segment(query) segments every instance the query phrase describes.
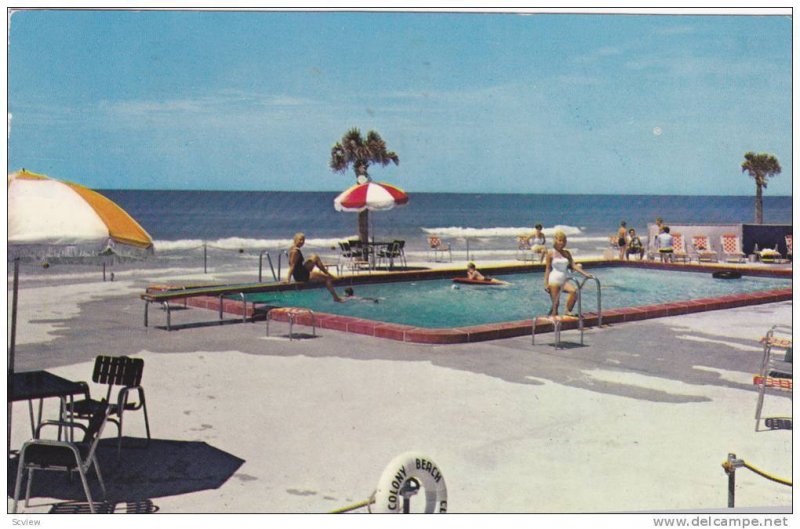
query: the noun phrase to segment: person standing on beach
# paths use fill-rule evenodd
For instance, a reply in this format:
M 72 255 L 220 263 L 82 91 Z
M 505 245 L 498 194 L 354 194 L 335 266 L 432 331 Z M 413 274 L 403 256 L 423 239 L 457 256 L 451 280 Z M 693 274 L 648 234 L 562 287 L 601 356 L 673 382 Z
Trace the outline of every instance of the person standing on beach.
M 287 279 L 287 283 L 291 282 L 292 278 L 298 283 L 312 281 L 318 282 L 323 281 L 335 302 L 343 302 L 332 285 L 333 277 L 318 255 L 314 254 L 307 260 L 304 259 L 301 249 L 305 242 L 305 234 L 301 232 L 296 234 L 293 239 L 293 244 L 289 251 L 289 269 Z M 314 271 L 315 267 L 320 271 Z
M 662 262 L 672 262 L 673 258 L 673 238 L 670 232 L 670 228 L 667 226 L 662 226 L 661 232 L 656 239 L 658 251 Z
M 566 316 L 574 316 L 572 312 L 576 299 L 576 289 L 573 284 L 567 283 L 568 273 L 571 270 L 580 274 L 587 278 L 593 278 L 591 274 L 586 273 L 580 266 L 576 266 L 570 252 L 566 248 L 567 238 L 565 233 L 559 230 L 554 233 L 553 249 L 548 251 L 545 260 L 546 265 L 544 278 L 545 290 L 551 295 L 552 304 L 550 316 L 558 316 L 560 297 L 562 290 L 568 292 Z
M 620 222 L 620 224 L 617 235 L 618 240 L 619 252 L 619 259 L 623 260 L 625 257 L 627 246 L 627 234 L 626 223 L 624 220 Z

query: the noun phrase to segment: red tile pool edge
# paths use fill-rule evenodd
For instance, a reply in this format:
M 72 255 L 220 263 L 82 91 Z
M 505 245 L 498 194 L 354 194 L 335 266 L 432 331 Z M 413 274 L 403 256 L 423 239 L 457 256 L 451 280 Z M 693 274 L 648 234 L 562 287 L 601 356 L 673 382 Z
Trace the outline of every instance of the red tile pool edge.
M 321 328 L 406 342 L 430 344 L 451 344 L 486 341 L 532 334 L 532 319 L 474 326 L 438 329 L 424 328 L 319 312 L 315 314 L 316 325 Z M 791 300 L 792 288 L 772 290 L 635 307 L 610 309 L 602 313 L 603 324 L 619 323 Z M 615 266 L 688 271 L 735 270 L 751 275 L 791 278 L 791 269 L 769 269 L 744 266 L 733 267 L 716 264 L 668 264 L 645 261 L 641 262 L 597 260 L 582 263 L 585 268 Z M 361 278 L 371 282 L 403 281 L 454 276 L 455 270 L 431 270 L 395 273 L 390 276 Z M 253 317 L 254 305 L 231 299 L 222 299 L 222 312 L 238 316 Z M 173 300 L 193 307 L 220 311 L 220 298 L 213 296 L 200 296 Z M 517 265 L 509 267 L 481 268 L 490 273 L 509 273 L 540 268 L 536 265 Z M 598 325 L 597 314 L 587 313 L 583 323 L 587 327 Z M 552 323 L 540 321 L 536 325 L 537 333 L 552 331 Z M 301 316 L 296 318 L 295 323 L 303 325 L 311 325 L 311 317 Z M 275 313 L 270 318 L 275 321 L 288 321 L 286 313 Z M 169 287 L 159 285 L 150 287 L 147 291 L 158 291 Z M 569 322 L 564 324 L 565 329 L 577 327 L 577 323 Z
M 325 313 L 315 313 L 316 325 L 322 328 L 407 342 L 441 345 L 485 341 L 527 335 L 532 333 L 532 319 L 454 328 L 436 329 L 416 327 Z M 602 313 L 603 324 L 620 323 L 700 312 L 792 300 L 792 288 L 774 290 L 644 306 L 610 309 Z M 209 297 L 186 298 L 186 304 L 193 307 L 219 311 L 219 297 Z M 239 316 L 243 315 L 244 304 L 240 301 L 223 300 L 223 312 Z M 586 327 L 596 326 L 598 322 L 597 314 L 587 313 L 583 321 Z M 552 331 L 552 324 L 545 321 L 537 321 L 537 334 Z M 295 320 L 296 324 L 311 325 L 310 317 L 302 315 Z M 275 321 L 288 321 L 286 314 L 279 312 L 270 317 Z M 248 304 L 245 313 L 246 317 L 253 317 L 253 305 Z M 572 328 L 578 324 L 570 322 L 563 328 Z

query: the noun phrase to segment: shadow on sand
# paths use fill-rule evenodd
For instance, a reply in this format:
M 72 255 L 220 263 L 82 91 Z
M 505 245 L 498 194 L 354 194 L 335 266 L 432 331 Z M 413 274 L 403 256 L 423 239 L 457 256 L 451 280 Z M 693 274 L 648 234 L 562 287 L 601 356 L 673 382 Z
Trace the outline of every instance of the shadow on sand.
M 98 512 L 152 513 L 158 510 L 151 499 L 219 488 L 240 468 L 244 460 L 203 442 L 154 439 L 145 448 L 144 440 L 124 437 L 122 454 L 117 458 L 116 438 L 102 439 L 98 446 L 98 460 L 107 490 L 106 501 L 98 507 Z M 88 512 L 88 506 L 79 478 L 75 472 L 70 480 L 64 472 L 35 471 L 31 494 L 31 505 L 41 504 L 35 498 L 52 498 L 69 501 L 53 505 L 50 512 L 57 513 L 71 513 Z M 18 459 L 9 460 L 8 471 L 8 493 L 13 496 L 16 477 Z M 89 482 L 95 501 L 103 496 L 93 469 L 89 474 Z M 23 497 L 27 481 L 24 477 L 22 487 Z M 22 511 L 24 498 L 20 498 L 20 507 Z

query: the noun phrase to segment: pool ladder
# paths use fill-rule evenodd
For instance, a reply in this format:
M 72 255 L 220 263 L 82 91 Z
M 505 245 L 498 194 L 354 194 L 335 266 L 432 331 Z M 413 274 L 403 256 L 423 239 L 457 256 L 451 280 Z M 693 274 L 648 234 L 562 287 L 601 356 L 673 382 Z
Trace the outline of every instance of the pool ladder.
M 259 259 L 258 282 L 262 282 L 262 273 L 264 256 L 266 256 L 274 281 L 276 282 L 280 281 L 281 273 L 281 264 L 283 255 L 286 254 L 288 263 L 288 252 L 284 250 L 278 253 L 277 274 L 270 254 L 267 250 L 262 250 L 259 254 Z
M 582 309 L 582 289 L 590 278 L 583 277 L 579 282 L 575 277 L 571 276 L 565 281 L 575 283 L 577 295 L 578 319 L 578 327 L 580 331 L 580 344 L 584 346 L 584 317 Z M 561 318 L 553 318 L 549 315 L 534 315 L 532 323 L 532 345 L 535 345 L 536 326 L 539 319 L 544 319 L 553 322 L 554 338 L 554 347 L 558 348 L 561 343 L 560 335 L 562 322 Z M 601 284 L 598 278 L 592 277 L 591 279 L 595 282 L 597 290 L 597 304 L 598 326 L 602 326 L 602 303 Z

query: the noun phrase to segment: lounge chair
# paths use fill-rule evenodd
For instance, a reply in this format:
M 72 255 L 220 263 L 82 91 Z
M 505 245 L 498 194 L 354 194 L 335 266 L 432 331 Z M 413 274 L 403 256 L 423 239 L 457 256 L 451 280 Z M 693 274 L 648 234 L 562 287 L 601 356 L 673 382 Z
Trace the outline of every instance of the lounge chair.
M 118 455 L 121 449 L 124 412 L 143 411 L 147 443 L 151 438 L 144 390 L 141 384 L 144 362 L 141 358 L 132 358 L 124 356 L 117 357 L 100 355 L 96 357 L 92 377 L 92 381 L 97 384 L 108 385 L 105 397 L 101 400 L 91 398 L 89 386 L 85 381 L 81 383 L 85 389 L 84 398 L 73 403 L 66 407 L 65 420 L 72 421 L 76 419 L 89 420 L 105 407 L 109 406 L 109 416 L 108 420 L 117 426 L 118 434 Z M 116 386 L 119 387 L 115 401 L 112 401 L 112 393 Z M 129 400 L 129 394 L 136 392 L 136 397 L 134 401 Z
M 720 238 L 722 253 L 726 261 L 745 262 L 745 254 L 741 251 L 741 247 L 738 236 L 734 233 L 725 233 L 727 234 L 722 234 Z
M 79 474 L 90 512 L 97 513 L 87 478 L 89 471 L 93 465 L 105 500 L 106 490 L 96 456 L 97 445 L 113 405 L 108 404 L 99 408 L 91 418 L 88 426 L 70 421 L 45 421 L 37 428 L 34 439 L 23 444 L 19 454 L 13 500 L 12 513 L 16 513 L 21 492 L 23 472 L 28 470 L 28 478 L 25 497 L 25 508 L 29 503 L 32 483 L 35 471 L 40 470 L 61 471 L 69 473 L 75 472 Z M 59 431 L 63 428 L 80 429 L 86 432 L 81 442 L 40 439 L 41 431 L 46 426 L 59 426 Z
M 679 259 L 684 263 L 690 260 L 686 250 L 685 241 L 681 233 L 672 233 L 673 241 L 673 249 L 672 258 L 673 262 Z
M 428 236 L 429 251 L 433 253 L 433 262 L 439 262 L 438 256 L 441 254 L 447 253 L 449 257 L 449 261 L 452 262 L 452 256 L 451 247 L 449 243 L 445 243 L 437 236 Z
M 706 235 L 696 235 L 692 237 L 692 244 L 698 263 L 703 262 L 718 262 L 719 258 L 717 252 L 713 251 L 708 238 Z
M 760 371 L 753 379 L 753 383 L 758 387 L 758 396 L 755 417 L 756 421 L 755 430 L 759 428 L 767 388 L 771 388 L 776 390 L 793 392 L 792 369 L 792 326 L 775 325 L 759 340 L 763 347 L 763 356 Z

